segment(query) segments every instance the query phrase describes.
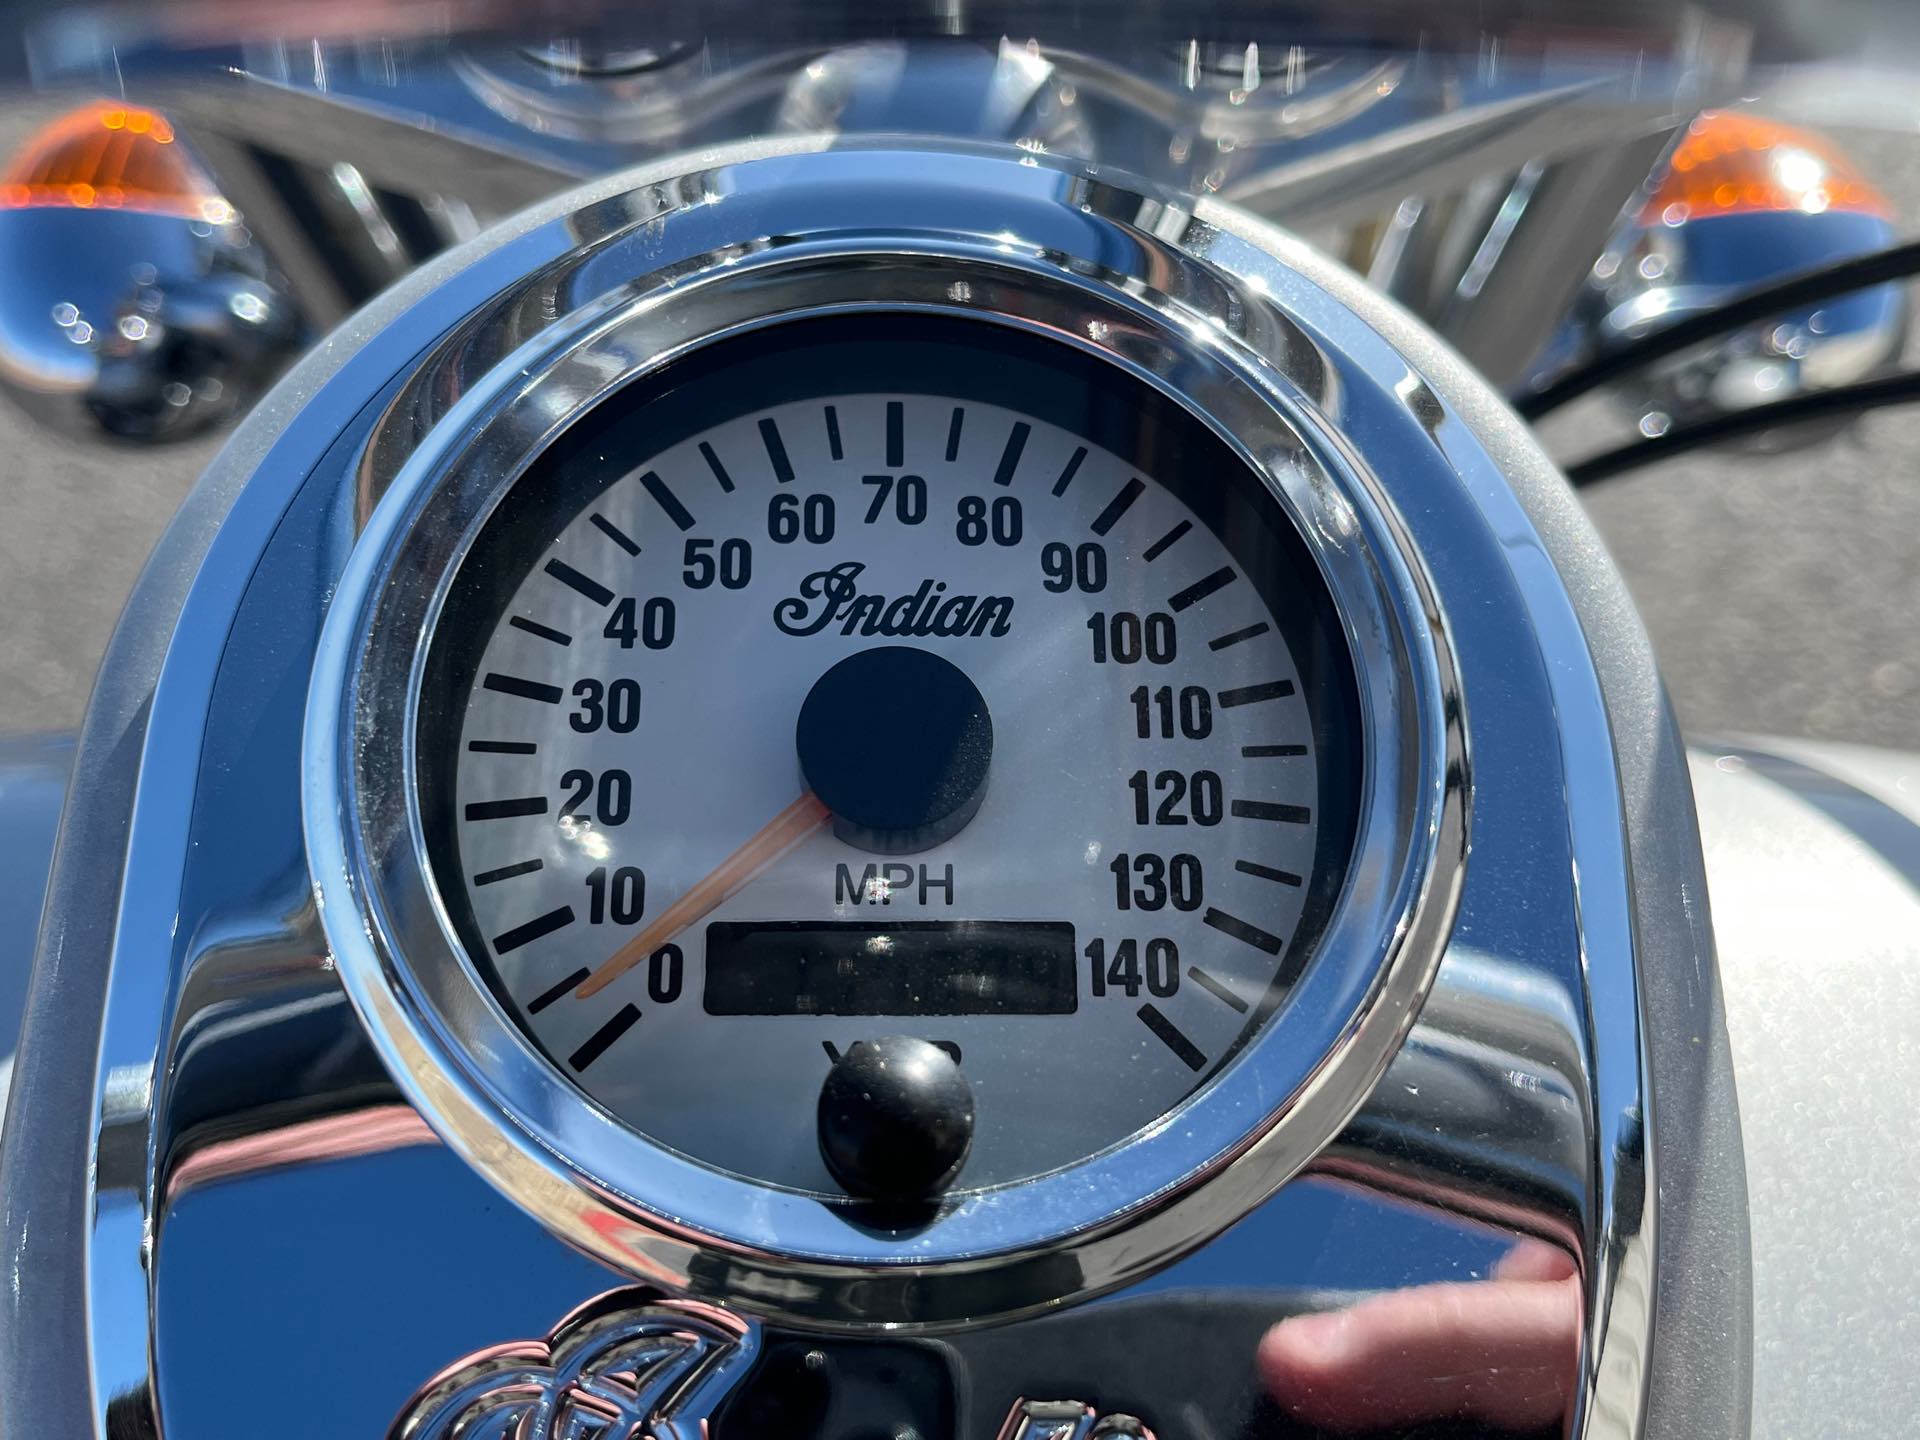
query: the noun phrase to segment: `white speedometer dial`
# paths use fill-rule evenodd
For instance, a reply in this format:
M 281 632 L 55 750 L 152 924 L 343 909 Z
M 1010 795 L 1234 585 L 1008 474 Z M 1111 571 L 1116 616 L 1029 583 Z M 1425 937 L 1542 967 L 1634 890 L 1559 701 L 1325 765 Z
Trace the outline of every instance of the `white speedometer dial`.
M 441 779 L 421 796 L 427 824 L 443 833 L 440 885 L 497 997 L 550 1060 L 614 1117 L 689 1157 L 769 1184 L 839 1194 L 822 1154 L 815 1109 L 829 1069 L 857 1047 L 902 1034 L 934 1043 L 956 1062 L 973 1106 L 972 1146 L 952 1185 L 965 1190 L 1033 1177 L 1106 1149 L 1159 1119 L 1223 1065 L 1283 1001 L 1321 929 L 1350 844 L 1354 788 L 1343 650 L 1303 545 L 1228 450 L 1133 380 L 1094 381 L 992 342 L 895 347 L 830 335 L 789 349 L 786 367 L 712 368 L 586 433 L 519 486 L 470 559 L 434 641 L 444 704 Z

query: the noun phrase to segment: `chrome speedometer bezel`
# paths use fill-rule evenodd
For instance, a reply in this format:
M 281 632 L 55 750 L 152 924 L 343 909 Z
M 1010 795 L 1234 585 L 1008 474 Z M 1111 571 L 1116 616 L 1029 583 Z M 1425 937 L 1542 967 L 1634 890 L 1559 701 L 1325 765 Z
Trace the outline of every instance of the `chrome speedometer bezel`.
M 1193 242 L 1205 228 L 1163 200 L 998 158 L 853 151 L 785 157 L 696 172 L 660 192 L 644 273 L 593 224 L 609 207 L 583 208 L 577 261 L 581 302 L 478 376 L 428 429 L 408 433 L 399 412 L 370 445 L 365 472 L 382 480 L 383 444 L 406 455 L 368 521 L 336 594 L 319 647 L 306 729 L 307 845 L 337 966 L 383 1058 L 440 1134 L 503 1191 L 574 1243 L 631 1272 L 766 1313 L 828 1324 L 948 1325 L 1018 1313 L 1109 1289 L 1175 1257 L 1259 1203 L 1330 1140 L 1370 1090 L 1418 1009 L 1449 931 L 1466 861 L 1465 716 L 1442 623 L 1419 562 L 1366 463 L 1321 413 L 1329 366 L 1257 277 L 1211 265 Z M 533 1048 L 464 957 L 429 868 L 415 784 L 417 700 L 429 641 L 453 575 L 493 507 L 556 434 L 613 392 L 693 349 L 764 326 L 871 308 L 953 314 L 1030 331 L 1103 357 L 1199 416 L 1264 479 L 1315 555 L 1345 629 L 1362 710 L 1363 797 L 1353 859 L 1337 911 L 1293 996 L 1243 1054 L 1165 1120 L 1125 1145 L 1015 1188 L 967 1195 L 913 1230 L 873 1229 L 819 1201 L 722 1174 L 666 1151 L 599 1111 Z M 424 364 L 416 387 L 456 374 L 462 339 L 489 325 L 510 331 L 526 290 L 510 287 Z

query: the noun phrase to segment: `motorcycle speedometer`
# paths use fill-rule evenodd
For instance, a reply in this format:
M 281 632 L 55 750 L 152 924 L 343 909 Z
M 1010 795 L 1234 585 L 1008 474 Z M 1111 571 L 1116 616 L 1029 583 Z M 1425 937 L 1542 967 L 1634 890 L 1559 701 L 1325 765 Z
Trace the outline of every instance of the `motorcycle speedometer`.
M 860 1044 L 907 1033 L 949 1050 L 971 1089 L 978 1120 L 957 1188 L 1002 1186 L 1085 1160 L 1158 1121 L 1258 1034 L 1312 959 L 1349 864 L 1363 763 L 1351 659 L 1318 567 L 1272 493 L 1203 423 L 1137 379 L 1057 342 L 973 321 L 886 316 L 799 322 L 721 344 L 611 397 L 567 431 L 505 498 L 462 560 L 435 630 L 423 695 L 421 813 L 441 894 L 499 1001 L 566 1077 L 615 1118 L 687 1156 L 751 1179 L 821 1194 L 840 1193 L 822 1163 L 814 1106 L 830 1066 Z M 1065 1059 L 1101 1055 L 1100 1083 L 1061 1083 Z
M 388 412 L 431 416 L 368 517 L 328 619 L 308 717 L 308 829 L 332 946 L 376 1044 L 433 1124 L 499 1186 L 568 1238 L 622 1267 L 757 1309 L 835 1323 L 938 1326 L 1094 1294 L 1191 1248 L 1266 1196 L 1327 1144 L 1390 1059 L 1436 966 L 1464 862 L 1464 744 L 1444 626 L 1371 474 L 1316 410 L 1328 374 L 1308 333 L 1253 282 L 1108 220 L 1048 172 L 985 156 L 905 168 L 886 152 L 747 163 L 671 190 L 710 195 L 656 222 L 675 264 L 619 279 L 588 254 L 545 304 L 621 279 L 483 374 L 461 367 L 507 337 L 446 348 Z M 801 228 L 765 238 L 762 199 L 807 198 Z M 888 228 L 898 205 L 955 220 L 940 237 Z

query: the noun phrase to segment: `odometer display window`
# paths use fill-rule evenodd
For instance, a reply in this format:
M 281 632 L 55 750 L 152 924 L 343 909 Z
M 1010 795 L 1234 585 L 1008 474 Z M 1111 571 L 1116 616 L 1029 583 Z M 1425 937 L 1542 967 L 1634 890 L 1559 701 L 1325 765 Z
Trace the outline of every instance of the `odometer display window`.
M 704 1007 L 708 1015 L 811 1015 L 911 1018 L 986 1015 L 1073 1015 L 1078 994 L 1073 925 L 1064 922 L 923 920 L 902 922 L 841 921 L 719 922 L 706 927 Z

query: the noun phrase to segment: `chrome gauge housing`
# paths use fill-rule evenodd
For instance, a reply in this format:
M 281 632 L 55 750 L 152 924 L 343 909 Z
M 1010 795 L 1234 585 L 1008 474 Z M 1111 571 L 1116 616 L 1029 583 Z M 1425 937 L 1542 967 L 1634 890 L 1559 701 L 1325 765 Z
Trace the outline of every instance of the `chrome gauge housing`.
M 1372 1088 L 1411 1026 L 1447 938 L 1463 880 L 1467 832 L 1466 712 L 1437 601 L 1376 471 L 1434 463 L 1430 441 L 1362 456 L 1319 409 L 1337 374 L 1264 275 L 1207 256 L 1209 231 L 1171 209 L 1164 241 L 1140 225 L 1160 203 L 1120 186 L 993 156 L 850 151 L 784 156 L 696 171 L 582 205 L 569 220 L 584 240 L 571 307 L 507 344 L 529 320 L 519 288 L 486 303 L 418 367 L 372 439 L 361 479 L 367 520 L 334 597 L 315 663 L 305 746 L 307 842 L 324 924 L 339 972 L 387 1065 L 437 1131 L 499 1188 L 579 1247 L 629 1272 L 765 1313 L 831 1324 L 937 1327 L 1033 1310 L 1112 1289 L 1175 1259 L 1254 1208 L 1332 1140 Z M 1248 1042 L 1145 1129 L 1034 1176 L 954 1190 L 904 1219 L 861 1202 L 734 1174 L 658 1143 L 593 1101 L 508 1013 L 460 934 L 418 777 L 444 742 L 424 719 L 444 697 L 430 657 L 457 575 L 503 500 L 582 419 L 720 346 L 740 354 L 833 319 L 913 316 L 932 336 L 955 321 L 995 327 L 1044 357 L 1066 351 L 1172 403 L 1225 446 L 1276 503 L 1326 590 L 1357 702 L 1356 824 L 1323 933 L 1280 1003 L 1261 1002 Z M 1070 1084 L 1103 1085 L 1103 1046 L 1060 1044 L 1051 1057 Z
M 416 270 L 308 355 L 234 433 L 148 569 L 109 655 L 78 754 L 0 1170 L 0 1233 L 23 1284 L 0 1288 L 0 1330 L 45 1338 L 3 1355 L 5 1408 L 52 1433 L 169 1434 L 445 1434 L 516 1406 L 729 1437 L 989 1434 L 1028 1440 L 1062 1417 L 1105 1434 L 1405 1430 L 1415 1423 L 1637 1438 L 1645 1414 L 1694 1412 L 1705 1375 L 1741 1373 L 1739 1153 L 1687 773 L 1643 630 L 1563 477 L 1469 365 L 1332 260 L 1231 208 L 1032 152 L 813 139 L 689 155 L 562 194 Z M 961 924 L 1026 936 L 1075 987 L 1022 1009 L 982 961 L 965 1004 L 880 1004 L 821 985 L 781 1008 L 708 990 L 716 931 L 798 970 L 770 933 L 916 935 L 933 894 L 884 907 L 861 870 L 955 866 Z M 993 738 L 950 805 L 887 817 L 825 794 L 799 717 L 845 660 L 903 647 Z M 961 1049 L 973 1147 L 907 1204 L 829 1156 L 807 1118 L 860 1040 Z M 1360 1350 L 1349 1390 L 1378 1423 L 1331 1414 L 1319 1372 L 1282 1397 L 1263 1336 L 1431 1306 L 1435 1286 L 1462 1312 L 1530 1316 L 1518 1360 L 1464 1323 L 1412 1369 Z M 802 787 L 820 823 L 666 944 L 643 939 Z M 637 728 L 573 708 L 578 680 L 650 686 Z M 1125 610 L 1173 615 L 1180 663 L 1095 624 Z M 1145 681 L 1213 703 L 1176 736 L 1130 697 Z M 869 631 L 803 613 L 852 562 Z M 1108 872 L 1151 837 L 1168 864 L 1168 904 Z M 1154 756 L 1189 779 L 1187 812 L 1141 814 Z M 833 491 L 841 530 L 795 535 L 791 495 Z M 595 782 L 592 812 L 525 818 L 572 802 L 576 766 Z M 595 989 L 592 970 L 634 950 L 635 966 Z M 782 429 L 794 484 L 761 440 Z

